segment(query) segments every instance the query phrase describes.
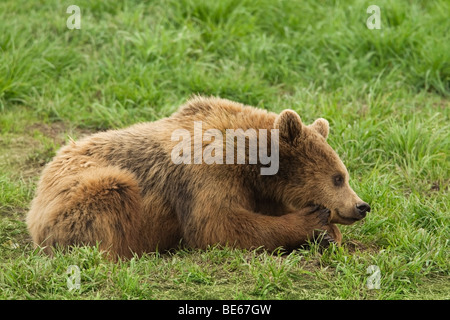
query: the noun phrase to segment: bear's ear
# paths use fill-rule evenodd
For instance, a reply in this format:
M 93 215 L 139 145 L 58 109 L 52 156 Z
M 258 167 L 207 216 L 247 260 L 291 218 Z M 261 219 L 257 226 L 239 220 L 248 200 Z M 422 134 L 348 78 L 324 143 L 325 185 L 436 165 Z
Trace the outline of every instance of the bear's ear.
M 315 120 L 311 127 L 324 137 L 326 139 L 327 139 L 329 132 L 329 122 L 325 119 L 321 118 L 317 118 L 319 119 Z
M 279 134 L 281 138 L 290 143 L 296 143 L 301 134 L 303 125 L 300 116 L 296 112 L 292 110 L 287 109 L 282 111 L 275 121 L 274 125 L 275 129 L 279 129 Z

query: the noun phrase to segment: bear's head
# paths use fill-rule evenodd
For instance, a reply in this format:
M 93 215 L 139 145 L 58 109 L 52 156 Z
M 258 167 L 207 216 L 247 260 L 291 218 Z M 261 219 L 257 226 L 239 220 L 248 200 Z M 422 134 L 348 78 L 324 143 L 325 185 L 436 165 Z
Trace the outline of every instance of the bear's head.
M 329 124 L 327 120 L 320 118 L 308 126 L 303 124 L 300 117 L 294 110 L 285 110 L 275 119 L 274 128 L 279 130 L 279 160 L 280 166 L 278 174 L 279 180 L 279 186 L 283 189 L 282 193 L 283 201 L 297 210 L 312 205 L 319 205 L 330 210 L 330 223 L 351 224 L 364 218 L 370 210 L 370 206 L 359 198 L 349 185 L 349 175 L 345 166 L 337 154 L 326 141 L 329 131 Z

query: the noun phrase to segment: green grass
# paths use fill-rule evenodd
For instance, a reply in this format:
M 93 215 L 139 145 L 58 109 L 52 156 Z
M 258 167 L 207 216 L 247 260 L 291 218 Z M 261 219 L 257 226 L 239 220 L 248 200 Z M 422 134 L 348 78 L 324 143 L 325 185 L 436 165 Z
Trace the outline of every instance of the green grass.
M 448 1 L 377 1 L 381 11 L 381 30 L 369 30 L 366 26 L 368 1 L 192 1 L 77 1 L 81 11 L 81 30 L 69 30 L 66 26 L 68 1 L 43 1 L 8 0 L 0 2 L 0 299 L 450 299 L 449 211 L 450 155 L 450 29 Z M 106 261 L 96 248 L 81 248 L 50 258 L 33 249 L 24 221 L 42 167 L 69 138 L 109 128 L 119 128 L 141 121 L 151 121 L 169 115 L 193 93 L 220 96 L 277 112 L 287 108 L 295 109 L 308 124 L 318 117 L 328 118 L 331 125 L 329 142 L 340 155 L 351 174 L 351 185 L 361 198 L 370 203 L 373 210 L 362 223 L 343 227 L 344 245 L 339 248 L 301 250 L 285 255 L 212 247 L 205 251 L 182 250 L 166 254 L 153 253 L 138 259 L 116 263 Z M 366 285 L 369 265 L 378 265 L 381 275 L 380 289 L 369 290 Z M 72 265 L 80 267 L 81 290 L 69 290 L 67 268 Z

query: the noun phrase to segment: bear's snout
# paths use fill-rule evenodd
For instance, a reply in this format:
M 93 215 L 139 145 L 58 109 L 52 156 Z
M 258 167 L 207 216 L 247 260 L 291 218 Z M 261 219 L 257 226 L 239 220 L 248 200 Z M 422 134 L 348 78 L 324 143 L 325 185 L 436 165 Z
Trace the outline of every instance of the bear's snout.
M 360 215 L 360 219 L 363 219 L 366 215 L 368 211 L 369 213 L 371 209 L 369 204 L 365 203 L 366 202 L 361 202 L 356 205 L 356 210 L 359 215 Z

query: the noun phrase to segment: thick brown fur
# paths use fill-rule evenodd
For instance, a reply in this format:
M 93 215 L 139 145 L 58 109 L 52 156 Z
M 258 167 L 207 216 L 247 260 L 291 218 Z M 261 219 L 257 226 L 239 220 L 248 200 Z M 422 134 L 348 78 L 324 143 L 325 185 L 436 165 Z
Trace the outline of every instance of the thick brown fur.
M 63 147 L 43 172 L 26 222 L 35 244 L 43 247 L 50 255 L 53 247 L 67 247 L 73 245 L 93 245 L 97 243 L 114 256 L 125 257 L 157 250 L 162 251 L 178 247 L 181 242 L 189 247 L 202 248 L 215 244 L 228 245 L 244 248 L 263 247 L 271 251 L 279 247 L 296 248 L 323 231 L 329 241 L 341 242 L 342 236 L 334 223 L 349 224 L 361 218 L 355 211 L 355 205 L 362 202 L 348 184 L 348 174 L 342 162 L 326 141 L 329 128 L 327 120 L 319 119 L 309 126 L 304 126 L 296 112 L 287 109 L 279 115 L 223 99 L 215 98 L 194 97 L 170 117 L 155 122 L 138 124 L 128 128 L 98 133 Z M 276 175 L 260 175 L 260 164 L 174 164 L 170 154 L 177 143 L 170 138 L 175 129 L 185 129 L 193 133 L 194 121 L 203 121 L 203 131 L 213 128 L 221 130 L 230 129 L 279 129 L 279 169 Z M 335 186 L 336 174 L 344 180 L 339 188 Z M 209 143 L 203 142 L 203 150 Z

